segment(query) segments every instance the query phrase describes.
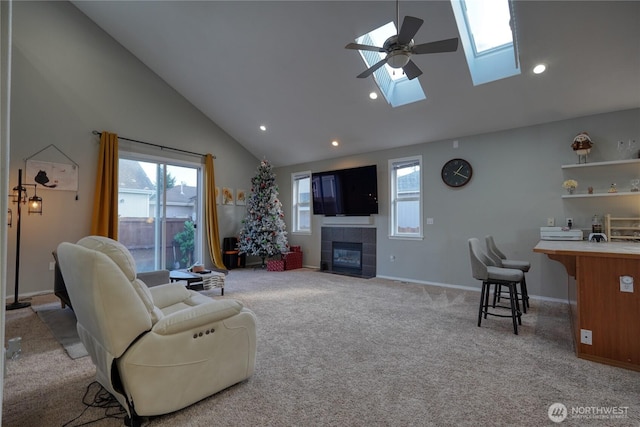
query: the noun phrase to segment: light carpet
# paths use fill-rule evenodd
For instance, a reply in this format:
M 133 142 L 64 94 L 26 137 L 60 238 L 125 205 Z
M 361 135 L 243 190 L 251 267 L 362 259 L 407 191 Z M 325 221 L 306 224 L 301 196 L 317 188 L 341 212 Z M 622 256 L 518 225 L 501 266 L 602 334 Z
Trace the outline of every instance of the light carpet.
M 606 419 L 572 415 L 562 425 L 577 426 L 640 426 L 640 373 L 576 358 L 572 345 L 567 305 L 533 300 L 518 335 L 513 334 L 510 319 L 489 318 L 476 327 L 479 292 L 403 283 L 380 279 L 358 279 L 304 269 L 281 272 L 236 269 L 226 277 L 224 297 L 216 290 L 207 293 L 216 298 L 237 298 L 257 314 L 257 369 L 251 378 L 180 411 L 147 420 L 145 425 L 160 426 L 501 426 L 533 426 L 556 425 L 547 417 L 550 405 L 561 402 L 568 408 L 626 408 L 624 417 Z M 5 380 L 3 426 L 61 425 L 83 412 L 82 395 L 96 374 L 89 358 L 69 359 L 31 309 L 7 313 L 7 337 L 23 335 L 23 358 L 8 363 L 8 374 Z M 72 426 L 98 418 L 104 410 L 92 407 Z M 122 425 L 122 419 L 96 421 L 99 426 Z

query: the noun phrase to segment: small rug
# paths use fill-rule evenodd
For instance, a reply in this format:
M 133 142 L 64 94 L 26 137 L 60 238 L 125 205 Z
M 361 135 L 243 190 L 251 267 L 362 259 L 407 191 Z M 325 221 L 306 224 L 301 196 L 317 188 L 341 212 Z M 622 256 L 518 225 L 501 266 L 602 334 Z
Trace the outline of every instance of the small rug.
M 68 355 L 72 359 L 76 359 L 87 356 L 88 354 L 78 335 L 76 328 L 76 318 L 74 313 L 69 307 L 61 308 L 59 302 L 32 307 L 32 308 L 43 322 L 51 331 L 56 340 L 61 344 Z

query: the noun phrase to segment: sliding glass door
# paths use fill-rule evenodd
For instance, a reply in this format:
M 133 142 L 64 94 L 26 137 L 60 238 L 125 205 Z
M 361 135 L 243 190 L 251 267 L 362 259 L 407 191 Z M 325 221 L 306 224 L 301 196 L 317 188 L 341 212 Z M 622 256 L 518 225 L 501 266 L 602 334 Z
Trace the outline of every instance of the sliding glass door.
M 128 157 L 121 153 L 119 163 L 119 191 L 118 204 L 119 226 L 118 238 L 131 252 L 136 262 L 137 271 L 150 271 L 160 269 L 183 269 L 201 261 L 202 235 L 197 225 L 201 214 L 201 196 L 200 185 L 201 169 L 200 165 L 178 164 L 156 159 Z

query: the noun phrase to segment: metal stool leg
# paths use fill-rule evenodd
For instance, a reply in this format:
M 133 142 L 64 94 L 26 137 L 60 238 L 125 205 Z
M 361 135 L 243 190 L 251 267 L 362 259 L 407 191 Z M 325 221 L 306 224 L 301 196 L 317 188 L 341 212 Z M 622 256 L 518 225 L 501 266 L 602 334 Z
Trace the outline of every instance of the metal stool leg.
M 486 282 L 486 286 L 487 286 L 485 293 L 484 306 L 484 318 L 487 319 L 489 302 L 489 296 L 491 288 L 491 284 L 490 282 Z
M 488 291 L 486 282 L 483 282 L 481 290 L 481 295 L 479 307 L 478 322 L 478 327 L 480 327 L 483 313 L 484 312 L 486 311 L 486 307 L 484 304 L 485 299 L 485 295 Z
M 526 276 L 523 272 L 523 279 L 521 283 L 521 290 L 523 301 L 523 306 L 524 306 L 526 302 L 526 307 L 524 311 L 526 314 L 526 308 L 530 307 L 527 287 L 526 280 Z
M 514 284 L 509 284 L 509 292 L 511 307 L 512 319 L 514 331 L 514 334 L 518 335 L 518 323 L 516 318 L 517 316 L 520 321 L 520 317 L 516 315 L 516 311 L 518 303 L 517 300 L 517 290 L 515 289 L 516 285 Z M 517 311 L 519 312 L 519 308 Z

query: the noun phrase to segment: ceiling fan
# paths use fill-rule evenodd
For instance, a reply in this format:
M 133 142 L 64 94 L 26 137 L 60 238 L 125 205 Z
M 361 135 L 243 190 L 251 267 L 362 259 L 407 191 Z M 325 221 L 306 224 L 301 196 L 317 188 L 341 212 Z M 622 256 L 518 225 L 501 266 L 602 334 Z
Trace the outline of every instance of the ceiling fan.
M 424 54 L 453 52 L 457 50 L 458 44 L 458 38 L 454 38 L 416 45 L 415 44 L 413 38 L 423 23 L 422 19 L 406 15 L 397 35 L 389 37 L 384 43 L 382 47 L 373 46 L 354 43 L 350 43 L 345 46 L 346 49 L 363 50 L 386 53 L 386 57 L 375 64 L 357 76 L 359 78 L 365 78 L 370 76 L 378 69 L 386 64 L 393 68 L 402 68 L 409 81 L 421 75 L 423 73 L 411 59 L 411 56 L 415 54 Z M 399 23 L 399 5 L 396 1 L 396 23 Z

